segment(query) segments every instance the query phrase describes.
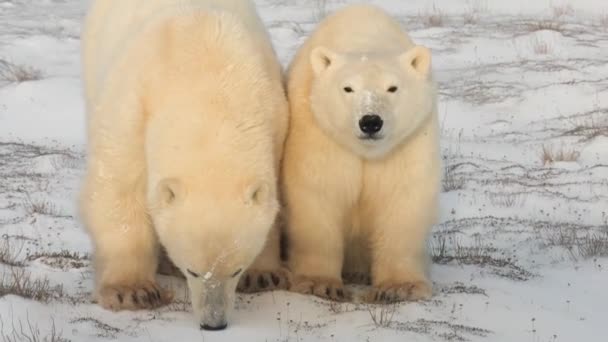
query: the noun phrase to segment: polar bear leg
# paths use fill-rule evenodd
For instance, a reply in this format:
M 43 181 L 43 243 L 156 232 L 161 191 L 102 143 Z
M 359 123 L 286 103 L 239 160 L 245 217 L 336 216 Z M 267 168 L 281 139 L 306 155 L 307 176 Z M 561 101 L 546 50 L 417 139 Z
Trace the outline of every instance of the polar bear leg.
M 94 243 L 94 257 L 96 277 L 95 300 L 105 308 L 115 310 L 148 308 L 160 306 L 170 300 L 170 293 L 158 287 L 155 278 L 157 263 L 157 240 L 147 213 L 145 191 L 145 161 L 143 145 L 143 137 L 137 120 L 128 120 L 134 116 L 119 111 L 97 112 L 92 117 L 89 145 L 91 149 L 87 174 L 81 197 L 81 205 L 85 222 Z
M 377 215 L 372 226 L 371 236 L 372 246 L 372 282 L 373 288 L 366 298 L 370 302 L 383 303 L 427 299 L 432 296 L 432 287 L 427 275 L 428 257 L 426 247 L 428 234 L 432 226 L 432 205 L 425 204 L 424 196 L 418 197 L 409 195 L 405 198 L 413 198 L 417 200 L 406 203 L 402 200 L 387 198 L 386 203 L 392 203 L 381 209 L 381 214 Z
M 343 213 L 336 208 L 334 203 L 330 203 L 317 195 L 313 195 L 310 190 L 292 188 L 293 193 L 297 195 L 297 200 L 290 201 L 288 232 L 289 267 L 293 275 L 291 291 L 307 294 L 313 294 L 322 298 L 341 301 L 348 299 L 349 295 L 344 288 L 341 277 L 344 255 Z

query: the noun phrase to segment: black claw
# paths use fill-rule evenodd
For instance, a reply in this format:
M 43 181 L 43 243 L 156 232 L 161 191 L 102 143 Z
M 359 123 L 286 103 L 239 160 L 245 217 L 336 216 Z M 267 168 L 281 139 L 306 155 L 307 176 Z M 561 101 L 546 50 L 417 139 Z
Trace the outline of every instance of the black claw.
M 244 281 L 244 286 L 247 290 L 249 288 L 251 284 L 251 280 L 249 275 L 246 275 Z
M 344 291 L 342 289 L 338 289 L 336 292 L 336 293 L 338 297 L 338 298 L 343 299 L 344 299 Z
M 154 305 L 155 301 L 156 303 L 153 293 L 148 290 L 146 290 L 146 297 L 147 301 L 150 305 Z
M 157 289 L 155 289 L 155 294 L 156 298 L 160 303 L 161 299 L 161 295 L 159 290 Z
M 119 293 L 118 295 L 117 293 L 117 297 L 119 302 L 120 303 L 122 304 L 123 302 L 123 298 L 122 294 Z
M 408 299 L 412 297 L 412 293 L 414 288 L 413 286 L 409 286 L 407 292 L 407 297 Z
M 132 293 L 131 298 L 132 296 L 132 300 L 135 304 L 139 304 L 139 301 L 136 295 L 136 293 Z
M 325 294 L 329 299 L 331 292 L 331 291 L 329 287 L 327 288 L 326 289 Z
M 379 301 L 380 293 L 381 292 L 376 292 L 374 297 L 374 301 L 377 302 Z
M 148 300 L 148 296 L 146 294 L 145 290 L 142 291 L 138 293 L 139 302 L 143 304 L 150 304 Z
M 260 275 L 258 278 L 258 286 L 263 289 L 264 289 L 268 286 L 268 282 L 267 281 L 264 277 L 265 276 Z
M 280 281 L 280 278 L 276 275 L 273 273 L 271 273 L 271 278 L 273 283 L 275 287 L 279 285 Z
M 380 297 L 380 301 L 385 302 L 387 298 L 387 296 L 386 292 L 381 292 Z

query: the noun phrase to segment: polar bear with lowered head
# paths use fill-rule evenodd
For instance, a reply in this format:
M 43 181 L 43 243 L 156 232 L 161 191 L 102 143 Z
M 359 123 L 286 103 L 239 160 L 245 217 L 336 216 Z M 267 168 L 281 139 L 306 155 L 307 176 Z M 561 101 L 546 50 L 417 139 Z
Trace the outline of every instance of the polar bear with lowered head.
M 435 86 L 431 72 L 431 58 L 429 49 L 414 44 L 398 23 L 381 9 L 370 5 L 352 5 L 338 11 L 324 20 L 297 53 L 288 73 L 288 96 L 291 110 L 290 127 L 286 143 L 282 177 L 287 214 L 288 262 L 292 275 L 292 290 L 335 300 L 343 300 L 349 297 L 343 286 L 343 280 L 371 282 L 372 287 L 366 297 L 369 302 L 391 302 L 429 298 L 433 293 L 428 274 L 427 238 L 436 218 L 440 188 L 440 159 Z
M 288 107 L 282 81 L 282 71 L 266 31 L 252 2 L 248 0 L 95 0 L 87 17 L 83 39 L 83 57 L 86 103 L 88 115 L 88 165 L 80 200 L 83 220 L 93 240 L 96 278 L 95 299 L 105 308 L 116 310 L 153 308 L 169 302 L 172 294 L 158 286 L 156 279 L 159 246 L 166 248 L 168 255 L 187 278 L 194 311 L 204 329 L 221 329 L 227 325 L 227 312 L 232 308 L 235 289 L 242 275 L 254 280 L 242 286 L 242 290 L 249 291 L 286 286 L 286 274 L 280 267 L 278 236 L 274 223 L 278 212 L 278 172 L 287 125 Z

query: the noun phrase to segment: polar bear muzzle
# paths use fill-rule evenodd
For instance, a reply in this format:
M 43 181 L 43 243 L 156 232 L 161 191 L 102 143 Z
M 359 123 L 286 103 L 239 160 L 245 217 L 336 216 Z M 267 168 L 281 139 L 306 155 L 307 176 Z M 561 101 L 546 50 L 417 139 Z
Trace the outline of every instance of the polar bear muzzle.
M 234 287 L 230 280 L 223 281 L 212 279 L 204 279 L 188 277 L 188 282 L 191 292 L 193 309 L 201 329 L 209 331 L 215 331 L 227 329 L 228 324 L 228 313 L 233 304 L 234 298 Z

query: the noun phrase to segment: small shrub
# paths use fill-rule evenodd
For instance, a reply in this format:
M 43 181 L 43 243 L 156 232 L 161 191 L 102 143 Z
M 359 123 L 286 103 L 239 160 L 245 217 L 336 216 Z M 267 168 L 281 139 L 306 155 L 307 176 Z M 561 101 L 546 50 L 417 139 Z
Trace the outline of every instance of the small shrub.
M 487 11 L 487 2 L 482 0 L 476 0 L 470 3 L 469 3 L 467 7 L 467 11 L 463 15 L 463 20 L 465 24 L 476 24 L 479 20 L 481 14 Z
M 547 146 L 543 146 L 541 156 L 541 158 L 543 165 L 549 165 L 558 162 L 562 161 L 567 162 L 573 162 L 578 160 L 580 153 L 572 149 L 567 149 L 563 146 L 557 150 Z
M 61 216 L 58 209 L 57 209 L 56 205 L 49 201 L 40 199 L 32 199 L 28 194 L 25 201 L 24 206 L 27 214 L 32 215 L 36 214 L 50 216 Z
M 313 12 L 314 20 L 318 22 L 322 21 L 327 15 L 327 0 L 314 0 L 313 3 L 314 9 L 313 7 Z
M 433 4 L 433 6 L 432 10 L 420 15 L 421 18 L 423 23 L 426 27 L 442 27 L 444 24 L 445 18 L 445 14 Z
M 564 30 L 563 23 L 559 21 L 553 20 L 541 20 L 528 24 L 528 26 L 529 30 L 533 32 L 538 31 L 548 30 L 552 31 L 561 32 Z
M 601 14 L 599 17 L 599 22 L 600 26 L 607 30 L 608 30 L 608 14 L 604 13 L 606 14 Z
M 563 4 L 561 5 L 555 5 L 550 9 L 552 9 L 553 17 L 557 19 L 567 16 L 573 15 L 574 14 L 574 10 L 571 4 Z
M 552 48 L 550 44 L 538 37 L 534 37 L 532 41 L 532 48 L 534 52 L 535 53 L 539 55 L 545 55 L 549 54 L 552 50 Z
M 54 320 L 51 317 L 51 330 L 47 335 L 42 334 L 38 326 L 31 322 L 28 315 L 25 323 L 19 320 L 16 326 L 14 321 L 11 322 L 11 326 L 8 328 L 8 332 L 5 332 L 4 323 L 0 315 L 0 332 L 3 342 L 71 342 L 62 336 L 62 332 L 57 330 Z
M 520 193 L 489 193 L 488 196 L 491 204 L 497 207 L 510 208 L 517 206 L 520 207 L 524 205 L 525 201 L 524 194 Z
M 608 111 L 598 111 L 599 115 L 591 116 L 582 120 L 578 120 L 575 122 L 573 122 L 573 128 L 565 132 L 564 135 L 579 136 L 583 138 L 583 140 L 588 141 L 593 139 L 599 136 L 608 136 L 608 122 L 606 114 L 608 114 Z
M 63 287 L 59 285 L 57 286 L 51 286 L 49 279 L 45 277 L 40 279 L 33 279 L 29 272 L 22 268 L 12 267 L 4 271 L 0 279 L 0 297 L 7 295 L 14 295 L 46 303 L 54 299 L 62 297 L 63 293 Z
M 608 257 L 608 234 L 590 234 L 579 240 L 579 243 L 577 244 L 578 254 L 585 259 L 589 259 L 597 257 Z
M 41 71 L 32 67 L 16 64 L 0 58 L 0 81 L 12 83 L 19 83 L 29 81 L 39 80 L 42 79 L 43 75 Z
M 8 236 L 3 236 L 0 245 L 0 263 L 10 266 L 20 267 L 24 266 L 23 261 L 19 260 L 19 255 L 20 255 L 24 245 L 23 241 L 17 246 L 10 240 Z
M 394 321 L 393 319 L 396 312 L 396 308 L 397 308 L 396 304 L 390 304 L 371 307 L 373 306 L 368 307 L 368 311 L 374 325 L 379 328 L 387 328 L 391 326 Z
M 444 174 L 442 179 L 442 183 L 443 191 L 447 192 L 460 190 L 464 188 L 464 179 L 460 177 L 455 174 L 454 167 L 449 165 L 444 167 Z

